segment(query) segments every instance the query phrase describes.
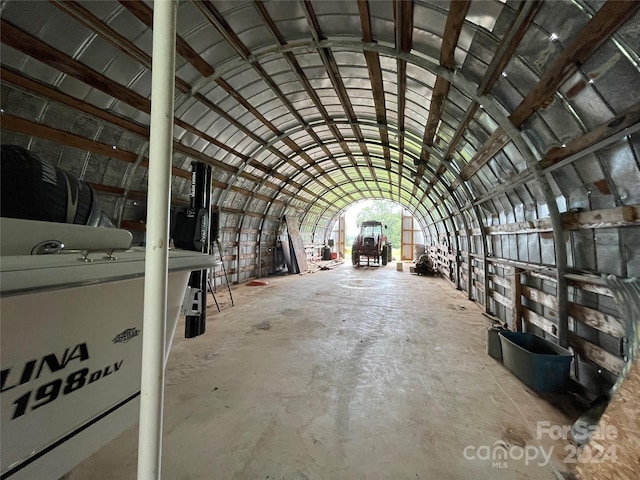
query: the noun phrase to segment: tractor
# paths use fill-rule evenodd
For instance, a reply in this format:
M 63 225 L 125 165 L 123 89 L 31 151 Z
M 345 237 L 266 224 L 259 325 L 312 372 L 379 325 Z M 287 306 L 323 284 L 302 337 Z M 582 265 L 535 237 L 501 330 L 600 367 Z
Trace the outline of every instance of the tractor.
M 361 226 L 358 234 L 352 248 L 352 262 L 354 266 L 360 266 L 363 259 L 361 258 L 366 256 L 366 265 L 380 265 L 384 266 L 391 260 L 392 254 L 392 246 L 383 232 L 383 226 L 381 222 L 377 221 L 364 221 Z

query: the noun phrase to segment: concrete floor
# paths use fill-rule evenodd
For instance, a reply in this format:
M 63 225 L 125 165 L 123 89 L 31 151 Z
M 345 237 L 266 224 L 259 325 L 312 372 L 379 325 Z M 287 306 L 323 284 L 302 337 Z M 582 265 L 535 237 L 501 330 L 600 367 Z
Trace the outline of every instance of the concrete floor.
M 545 421 L 552 425 L 569 425 L 573 421 L 549 402 L 529 390 L 505 368 L 486 354 L 486 328 L 489 322 L 478 306 L 444 279 L 410 275 L 408 263 L 400 273 L 394 263 L 384 268 L 353 268 L 348 261 L 336 269 L 298 276 L 269 278 L 270 285 L 261 287 L 238 286 L 233 292 L 236 306 L 219 312 L 211 308 L 206 335 L 190 340 L 183 339 L 183 326 L 180 322 L 167 367 L 162 478 L 174 480 L 249 479 L 320 479 L 554 479 L 567 470 L 565 441 L 538 435 L 536 422 Z M 137 427 L 131 428 L 68 474 L 68 480 L 134 479 L 136 475 Z M 487 451 L 510 451 L 503 462 L 483 459 Z M 519 459 L 520 446 L 537 459 Z M 546 466 L 541 454 L 552 450 L 551 460 Z

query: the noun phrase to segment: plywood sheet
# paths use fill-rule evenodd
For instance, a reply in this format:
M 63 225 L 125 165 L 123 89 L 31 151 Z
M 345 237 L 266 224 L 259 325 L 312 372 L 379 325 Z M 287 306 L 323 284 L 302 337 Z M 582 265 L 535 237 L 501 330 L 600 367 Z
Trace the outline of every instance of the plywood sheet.
M 308 270 L 308 265 L 304 247 L 299 229 L 299 221 L 297 218 L 289 216 L 285 216 L 285 220 L 289 237 L 289 241 L 292 248 L 292 261 L 295 257 L 299 272 L 304 272 Z

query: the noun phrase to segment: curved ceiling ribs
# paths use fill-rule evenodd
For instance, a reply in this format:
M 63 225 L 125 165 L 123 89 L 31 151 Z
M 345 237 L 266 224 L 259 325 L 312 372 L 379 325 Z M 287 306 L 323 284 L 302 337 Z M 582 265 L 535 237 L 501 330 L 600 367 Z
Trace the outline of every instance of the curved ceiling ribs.
M 283 51 L 282 54 L 297 80 L 303 87 L 304 91 L 311 100 L 318 111 L 325 125 L 332 125 L 332 119 L 312 85 L 292 52 Z M 262 2 L 253 1 L 253 4 L 280 47 L 284 47 L 287 43 L 278 29 Z M 355 169 L 360 180 L 364 182 L 364 179 L 355 159 L 351 153 L 339 130 L 333 125 L 329 127 L 333 136 L 340 145 L 351 164 Z M 308 122 L 301 121 L 301 123 L 313 138 L 321 147 L 328 158 L 333 158 L 333 155 L 319 138 L 312 128 L 308 128 Z
M 133 52 L 133 56 L 148 67 L 150 66 L 150 57 L 107 26 L 100 26 L 95 17 L 77 4 L 70 3 L 60 8 L 73 14 L 74 18 L 79 19 L 84 24 L 93 28 L 107 40 L 113 43 L 116 47 L 125 52 Z M 368 162 L 368 166 L 371 176 L 379 190 L 379 185 L 361 131 L 355 123 L 356 119 L 353 109 L 348 102 L 348 97 L 339 76 L 330 72 L 337 72 L 337 67 L 333 58 L 329 56 L 330 50 L 325 47 L 323 60 L 337 92 L 343 92 L 339 95 L 349 122 L 352 127 L 357 142 L 362 149 L 362 153 Z M 196 94 L 197 100 L 202 102 L 232 123 L 239 129 L 259 143 L 261 148 L 267 147 L 269 151 L 279 156 L 285 162 L 291 165 L 314 181 L 318 180 L 306 170 L 285 156 L 272 146 L 268 148 L 266 143 L 248 131 L 239 124 L 200 95 Z M 300 156 L 305 157 L 300 148 L 265 119 L 245 100 L 223 80 L 217 77 L 216 81 L 230 95 L 240 103 L 279 136 L 283 138 L 284 143 Z M 203 74 L 213 74 L 214 70 L 191 49 L 186 44 L 183 39 L 178 38 L 177 44 L 179 53 L 186 58 Z M 117 98 L 148 113 L 148 102 L 133 95 L 133 100 L 118 88 L 110 86 L 114 88 L 105 88 L 106 93 L 111 93 Z M 138 3 L 124 2 L 125 7 L 138 18 L 149 26 L 152 16 L 150 9 L 143 4 Z M 354 166 L 364 184 L 368 186 L 342 134 L 334 126 L 334 132 L 343 149 Z M 203 160 L 228 170 L 225 164 L 217 162 L 179 144 L 176 144 L 177 149 L 197 159 Z M 249 164 L 256 165 L 252 157 L 246 156 L 218 142 L 211 142 L 218 146 L 243 159 L 245 165 Z M 216 26 L 224 32 L 224 37 L 228 40 L 237 38 L 221 20 L 217 20 Z M 303 78 L 304 73 L 297 63 L 294 56 L 289 54 L 289 59 L 298 74 L 298 78 Z M 244 58 L 248 58 L 249 54 L 245 47 L 237 40 L 233 48 L 242 53 Z M 188 84 L 178 79 L 176 88 L 187 93 L 190 89 Z M 311 6 L 307 3 L 307 12 L 311 24 L 317 24 Z M 228 192 L 234 180 L 242 171 L 242 166 L 232 176 L 231 181 L 227 184 L 226 191 Z M 323 178 L 322 172 L 307 155 L 305 159 L 308 165 L 312 165 Z M 210 3 L 206 3 L 207 10 L 215 14 L 216 18 L 221 18 Z M 14 31 L 10 36 L 20 42 L 24 40 L 26 35 L 15 35 Z M 199 134 L 208 140 L 213 140 L 210 136 L 189 128 L 191 132 Z M 322 201 L 322 196 L 315 195 L 308 190 L 306 192 L 317 200 Z M 323 118 L 331 119 L 322 106 L 319 110 L 323 113 Z M 389 141 L 385 131 L 380 127 L 383 137 L 383 142 Z M 386 158 L 386 164 L 390 165 L 387 146 L 385 144 Z M 178 126 L 187 127 L 184 122 L 176 119 Z M 321 106 L 321 100 L 317 96 L 311 95 L 316 97 L 316 105 Z M 316 31 L 316 41 L 323 40 Z M 70 64 L 78 64 L 73 59 L 67 59 Z M 261 68 L 262 78 L 269 78 Z M 319 142 L 323 149 L 327 152 L 324 142 Z M 109 153 L 103 148 L 96 153 Z M 313 89 L 307 86 L 307 93 L 312 93 Z M 187 172 L 181 172 L 181 176 L 187 178 Z M 284 189 L 279 187 L 278 193 L 283 193 Z M 283 98 L 283 94 L 276 92 L 278 97 Z M 139 130 L 130 125 L 129 130 Z M 94 79 L 98 75 L 88 74 Z M 256 67 L 257 62 L 253 61 L 252 66 Z M 349 194 L 347 198 L 354 199 Z M 380 110 L 378 101 L 378 114 Z M 314 139 L 320 140 L 316 135 Z M 272 170 L 267 173 L 274 174 Z M 34 38 L 34 43 L 39 43 Z M 373 194 L 373 189 L 368 191 Z M 288 182 L 284 177 L 283 181 Z M 296 183 L 294 187 L 300 185 Z
M 580 7 L 586 19 L 562 49 L 556 42 L 546 68 L 530 66 L 519 47 L 528 33 L 545 30 L 535 23 L 544 1 L 474 2 L 459 0 L 446 4 L 418 0 L 319 2 L 252 2 L 181 1 L 178 15 L 185 19 L 175 45 L 182 62 L 176 72 L 176 99 L 174 176 L 180 180 L 173 203 L 184 203 L 188 192 L 189 162 L 196 159 L 214 166 L 217 207 L 230 213 L 277 221 L 289 208 L 329 224 L 350 205 L 365 198 L 388 198 L 411 210 L 435 236 L 484 226 L 484 215 L 522 187 L 533 197 L 527 182 L 536 179 L 548 205 L 556 205 L 547 174 L 608 143 L 638 124 L 638 103 L 610 120 L 550 151 L 538 151 L 532 146 L 530 120 L 557 97 L 569 106 L 562 86 L 638 9 L 638 2 L 607 1 L 593 14 L 588 6 Z M 2 62 L 2 84 L 119 130 L 126 141 L 109 143 L 96 131 L 92 137 L 73 131 L 73 125 L 47 124 L 39 118 L 3 112 L 2 129 L 86 152 L 89 160 L 107 158 L 134 165 L 148 136 L 149 95 L 140 79 L 151 70 L 150 36 L 153 10 L 144 2 L 62 2 L 42 3 L 44 17 L 20 24 L 20 14 L 11 14 L 14 2 L 7 2 L 0 25 L 3 46 L 12 49 L 9 63 Z M 504 70 L 516 62 L 537 79 L 517 100 L 496 97 L 499 81 L 507 82 Z M 145 198 L 142 181 L 131 188 L 98 178 L 87 178 L 98 191 L 127 198 Z M 84 38 L 79 47 L 51 40 L 46 15 L 73 25 L 76 38 Z M 109 97 L 107 109 L 62 87 L 65 77 Z M 95 63 L 87 52 L 97 40 L 113 48 L 112 57 L 103 64 Z M 114 75 L 111 65 L 117 61 L 128 66 L 130 77 Z M 508 169 L 497 172 L 497 154 L 513 160 Z M 33 67 L 22 74 L 18 65 L 28 64 Z M 41 78 L 33 73 L 48 68 Z
M 374 171 L 368 154 L 368 150 L 361 132 L 360 128 L 357 123 L 356 115 L 332 51 L 330 48 L 320 47 L 316 50 L 320 56 L 323 65 L 344 112 L 350 124 L 359 146 L 373 181 L 377 184 L 377 178 Z M 305 14 L 310 32 L 314 41 L 319 44 L 326 39 L 323 35 L 312 5 L 309 0 L 303 0 Z M 340 133 L 338 138 L 342 141 L 342 147 L 348 157 L 353 158 L 353 154 Z M 361 171 L 355 158 L 352 161 L 357 171 Z M 364 178 L 360 172 L 361 178 Z
M 304 121 L 279 88 L 259 64 L 254 60 L 250 59 L 251 53 L 215 8 L 211 2 L 202 2 L 197 4 L 200 9 L 217 30 L 234 49 L 242 59 L 249 62 L 251 66 L 276 96 L 287 108 L 300 124 L 304 126 Z M 321 177 L 333 185 L 332 177 L 326 177 L 322 169 L 290 138 L 265 118 L 246 100 L 226 82 L 220 78 L 215 81 L 239 103 L 266 126 L 289 148 Z M 270 151 L 292 166 L 316 181 L 317 177 L 314 174 L 286 157 L 278 150 L 273 147 L 269 147 Z
M 521 3 L 501 42 L 498 46 L 496 53 L 491 61 L 477 90 L 479 96 L 487 95 L 500 76 L 533 20 L 537 11 L 541 7 L 541 2 L 535 1 L 526 1 Z M 424 201 L 433 187 L 446 170 L 450 169 L 450 162 L 456 162 L 452 155 L 458 143 L 462 139 L 464 132 L 475 115 L 480 105 L 476 100 L 472 100 L 445 151 L 433 177 L 424 191 L 420 201 Z

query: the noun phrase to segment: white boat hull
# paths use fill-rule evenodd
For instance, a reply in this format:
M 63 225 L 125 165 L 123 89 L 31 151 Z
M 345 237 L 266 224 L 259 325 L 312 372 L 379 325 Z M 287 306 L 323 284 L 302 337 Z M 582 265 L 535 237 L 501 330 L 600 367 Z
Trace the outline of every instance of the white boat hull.
M 119 260 L 105 260 L 102 254 L 94 254 L 95 262 L 79 262 L 77 253 L 34 256 L 5 256 L 0 260 L 2 295 L 0 299 L 2 391 L 0 398 L 1 416 L 1 478 L 14 480 L 57 479 L 84 459 L 137 421 L 139 412 L 144 286 L 144 250 L 132 250 L 116 254 Z M 170 251 L 167 306 L 166 360 L 191 271 L 213 265 L 213 257 L 194 252 Z

